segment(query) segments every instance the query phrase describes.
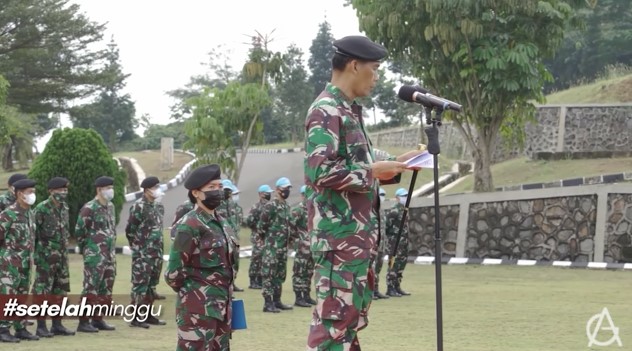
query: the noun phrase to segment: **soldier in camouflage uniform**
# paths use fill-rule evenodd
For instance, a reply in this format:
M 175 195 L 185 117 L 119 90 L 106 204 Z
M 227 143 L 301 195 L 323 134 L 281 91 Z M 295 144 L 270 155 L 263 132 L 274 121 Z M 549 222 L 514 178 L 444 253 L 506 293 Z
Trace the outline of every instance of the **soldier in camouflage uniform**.
M 382 294 L 379 290 L 379 277 L 381 270 L 383 266 L 385 253 L 387 250 L 387 239 L 384 234 L 386 233 L 385 228 L 386 223 L 384 206 L 385 204 L 385 197 L 386 193 L 383 188 L 379 188 L 379 197 L 380 201 L 379 220 L 380 231 L 383 235 L 381 237 L 378 246 L 377 255 L 373 261 L 371 266 L 372 266 L 375 272 L 375 284 L 374 288 L 373 299 L 388 299 L 390 296 Z
M 235 210 L 236 222 L 236 226 L 240 229 L 244 222 L 243 209 L 239 204 L 239 195 L 240 191 L 233 183 L 232 191 L 233 189 L 232 196 L 232 201 L 234 205 Z
M 224 197 L 221 204 L 217 209 L 218 214 L 228 222 L 232 229 L 231 233 L 239 246 L 240 240 L 239 235 L 241 219 L 239 217 L 239 211 L 232 200 L 233 189 L 236 189 L 231 181 L 225 178 L 222 182 Z M 236 279 L 239 269 L 239 263 L 240 259 L 238 250 L 233 253 L 235 257 L 233 257 L 235 278 Z M 233 287 L 233 291 L 240 292 L 245 291 L 235 285 Z
M 132 304 L 139 305 L 152 305 L 156 298 L 156 293 L 153 287 L 159 277 L 162 270 L 163 254 L 163 228 L 164 206 L 158 201 L 163 195 L 158 178 L 152 176 L 144 179 L 140 186 L 144 192 L 143 197 L 137 200 L 130 208 L 128 222 L 125 231 L 132 253 L 132 265 L 131 269 L 132 277 L 132 287 L 131 296 Z M 136 316 L 129 324 L 134 327 L 149 328 L 150 325 L 165 325 L 165 322 L 150 315 L 145 321 Z
M 18 181 L 27 178 L 27 176 L 23 174 L 18 173 L 11 175 L 9 179 L 7 184 L 9 189 L 2 195 L 0 195 L 0 213 L 11 205 L 16 202 L 16 197 L 13 188 L 13 184 Z
M 285 281 L 287 273 L 287 256 L 289 237 L 289 231 L 290 209 L 286 201 L 289 196 L 291 188 L 291 184 L 288 178 L 282 177 L 277 180 L 275 199 L 270 201 L 263 206 L 258 227 L 258 232 L 265 234 L 262 256 L 262 276 L 263 280 L 262 289 L 262 294 L 264 298 L 264 306 L 263 311 L 268 312 L 277 313 L 281 310 L 289 310 L 294 307 L 281 303 L 282 285 Z
M 333 42 L 336 50 L 332 60 L 332 79 L 310 107 L 306 121 L 306 133 L 304 170 L 308 196 L 308 228 L 311 238 L 311 248 L 315 263 L 315 277 L 317 304 L 314 311 L 307 344 L 308 350 L 353 351 L 361 350 L 356 332 L 366 327 L 368 320 L 368 311 L 373 295 L 374 272 L 370 267 L 371 257 L 376 255 L 379 232 L 377 221 L 379 203 L 378 198 L 379 181 L 385 184 L 398 182 L 397 176 L 407 168 L 403 162 L 421 151 L 411 151 L 396 158 L 390 157 L 385 161 L 375 161 L 374 152 L 362 121 L 362 107 L 356 102 L 356 98 L 368 96 L 378 78 L 377 74 L 381 59 L 385 57 L 387 50 L 363 36 L 349 36 Z
M 253 205 L 245 221 L 247 226 L 251 229 L 251 237 L 252 253 L 250 262 L 249 273 L 250 283 L 248 288 L 255 289 L 262 289 L 262 275 L 261 277 L 262 262 L 263 234 L 259 233 L 257 228 L 260 218 L 260 214 L 263 207 L 270 199 L 273 192 L 272 188 L 268 185 L 261 185 L 258 189 L 259 201 Z
M 32 289 L 32 294 L 39 295 L 58 296 L 60 300 L 70 292 L 67 244 L 69 236 L 69 212 L 67 200 L 69 182 L 66 178 L 54 177 L 47 182 L 49 197 L 36 206 L 33 213 L 36 227 L 35 234 L 35 247 L 34 262 L 36 266 L 34 283 Z M 55 335 L 72 335 L 76 333 L 65 328 L 61 322 L 61 317 L 54 317 L 52 321 L 52 328 L 48 331 L 44 317 L 38 320 L 36 334 L 41 337 L 51 337 Z
M 195 204 L 190 202 L 191 201 L 187 200 L 186 201 L 178 206 L 176 210 L 175 217 L 171 226 L 171 229 L 170 234 L 171 240 L 174 240 L 175 236 L 175 230 L 176 224 L 179 220 L 181 218 L 187 213 L 193 210 L 195 206 Z
M 35 187 L 35 181 L 28 179 L 22 179 L 12 183 L 16 201 L 0 213 L 0 294 L 4 295 L 23 294 L 28 294 L 30 282 L 31 265 L 34 243 L 35 224 L 30 208 L 36 202 Z M 17 320 L 9 321 L 3 319 L 0 323 L 0 342 L 18 342 L 22 339 L 27 340 L 39 340 L 38 336 L 31 334 L 25 327 L 25 320 Z M 10 330 L 11 325 L 15 330 L 15 336 L 11 335 Z
M 115 250 L 116 232 L 114 206 L 111 201 L 114 197 L 114 178 L 103 176 L 95 180 L 96 194 L 94 199 L 86 203 L 80 210 L 75 229 L 75 236 L 84 261 L 84 276 L 82 297 L 86 297 L 86 302 L 93 305 L 104 304 L 110 304 L 116 272 L 116 263 Z M 79 318 L 78 332 L 97 332 L 101 330 L 114 330 L 115 328 L 104 321 L 102 317 L 94 315 L 90 324 L 90 319 L 85 317 Z
M 294 244 L 296 254 L 295 254 L 293 266 L 293 289 L 296 296 L 295 305 L 301 307 L 310 307 L 317 302 L 310 297 L 311 281 L 314 271 L 314 263 L 310 248 L 310 239 L 307 230 L 307 212 L 305 192 L 306 187 L 304 184 L 300 190 L 302 200 L 299 205 L 292 209 L 290 221 L 290 237 Z
M 233 239 L 232 228 L 227 221 L 220 216 L 216 209 L 224 198 L 220 176 L 221 172 L 217 164 L 201 166 L 192 172 L 184 184 L 191 202 L 197 204 L 196 209 L 186 214 L 176 225 L 176 236 L 171 249 L 168 265 L 164 275 L 166 283 L 177 293 L 176 308 L 176 322 L 178 329 L 177 351 L 226 351 L 230 349 L 229 345 L 231 330 L 231 299 L 234 275 L 233 268 L 233 252 L 239 249 Z
M 394 259 L 393 268 L 389 267 L 387 275 L 387 295 L 395 297 L 410 295 L 411 294 L 401 289 L 401 283 L 403 272 L 406 266 L 408 257 L 408 223 L 405 222 Z M 408 194 L 407 190 L 403 188 L 399 188 L 396 192 L 396 203 L 392 209 L 386 214 L 386 234 L 388 242 L 389 255 L 393 254 L 392 250 L 394 249 L 399 231 L 400 224 L 402 220 L 405 209 L 405 205 Z

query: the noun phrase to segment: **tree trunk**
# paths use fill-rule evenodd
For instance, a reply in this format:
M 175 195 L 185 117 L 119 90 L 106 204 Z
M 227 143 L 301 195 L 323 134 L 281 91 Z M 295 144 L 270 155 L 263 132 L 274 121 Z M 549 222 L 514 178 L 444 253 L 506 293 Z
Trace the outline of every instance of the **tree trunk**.
M 294 147 L 297 147 L 298 145 L 297 134 L 296 130 L 293 129 L 291 135 L 292 143 Z
M 13 163 L 13 137 L 10 137 L 10 142 L 6 144 L 5 145 L 3 149 L 2 162 L 2 167 L 5 171 L 9 172 L 14 170 Z
M 235 175 L 234 183 L 238 183 L 241 171 L 243 168 L 247 154 L 250 143 L 253 130 L 255 125 L 258 118 L 258 114 L 256 114 L 251 121 L 246 135 L 243 143 L 238 168 Z
M 477 148 L 473 150 L 472 155 L 474 159 L 474 185 L 473 192 L 489 192 L 494 191 L 493 179 L 491 169 L 491 138 L 487 137 L 479 137 Z

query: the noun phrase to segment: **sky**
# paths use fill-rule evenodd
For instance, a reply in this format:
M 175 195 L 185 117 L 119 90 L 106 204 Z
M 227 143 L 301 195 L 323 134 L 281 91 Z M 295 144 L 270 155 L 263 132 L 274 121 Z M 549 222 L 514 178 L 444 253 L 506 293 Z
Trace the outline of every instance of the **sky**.
M 318 31 L 319 24 L 326 19 L 330 23 L 333 38 L 361 34 L 354 8 L 343 6 L 344 0 L 322 0 L 316 1 L 294 0 L 250 0 L 232 1 L 210 0 L 181 0 L 176 3 L 171 1 L 127 0 L 70 0 L 80 6 L 83 13 L 92 20 L 101 23 L 108 22 L 104 38 L 104 45 L 113 37 L 119 48 L 121 64 L 125 73 L 130 74 L 124 92 L 129 93 L 135 102 L 137 118 L 146 113 L 150 115 L 152 123 L 161 124 L 169 123 L 171 99 L 164 92 L 184 86 L 191 76 L 205 72 L 202 62 L 207 62 L 208 51 L 223 44 L 231 54 L 233 67 L 240 69 L 247 57 L 249 39 L 246 35 L 254 34 L 256 30 L 263 34 L 273 31 L 271 49 L 282 52 L 289 44 L 294 43 L 303 49 L 305 61 L 309 56 L 309 48 Z M 38 144 L 38 149 L 42 150 L 49 136 L 45 136 Z M 65 117 L 62 121 L 62 126 L 72 126 Z

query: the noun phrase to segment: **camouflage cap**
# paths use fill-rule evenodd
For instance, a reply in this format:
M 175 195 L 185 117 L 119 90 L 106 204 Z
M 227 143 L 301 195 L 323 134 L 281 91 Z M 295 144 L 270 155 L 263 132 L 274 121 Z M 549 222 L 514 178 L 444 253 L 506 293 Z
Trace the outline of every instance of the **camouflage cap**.
M 141 182 L 140 187 L 144 189 L 151 188 L 152 188 L 160 183 L 159 179 L 158 178 L 154 176 L 151 176 L 146 178 Z
M 374 42 L 364 36 L 347 36 L 337 40 L 332 44 L 336 49 L 335 53 L 345 56 L 366 61 L 381 61 L 386 56 L 387 52 L 386 48 L 381 45 Z
M 20 190 L 24 189 L 31 188 L 35 187 L 36 183 L 34 180 L 28 179 L 22 179 L 17 181 L 11 186 L 13 186 L 15 190 Z
M 206 184 L 213 180 L 221 179 L 221 172 L 219 164 L 210 164 L 201 166 L 192 171 L 188 178 L 184 183 L 185 188 L 188 190 L 196 190 L 202 187 Z
M 64 188 L 68 186 L 69 180 L 65 178 L 61 177 L 53 177 L 48 181 L 47 185 L 48 189 L 57 189 Z
M 14 173 L 16 174 L 11 175 L 8 180 L 8 185 L 11 186 L 16 182 L 23 179 L 27 179 L 27 176 L 24 174 L 18 173 Z

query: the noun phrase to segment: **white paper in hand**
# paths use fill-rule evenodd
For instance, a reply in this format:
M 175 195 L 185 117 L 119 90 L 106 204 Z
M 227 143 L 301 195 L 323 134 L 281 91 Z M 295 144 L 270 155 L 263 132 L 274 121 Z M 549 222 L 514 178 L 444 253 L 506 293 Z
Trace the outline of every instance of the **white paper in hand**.
M 433 168 L 433 156 L 426 151 L 404 162 L 408 167 L 409 168 Z

